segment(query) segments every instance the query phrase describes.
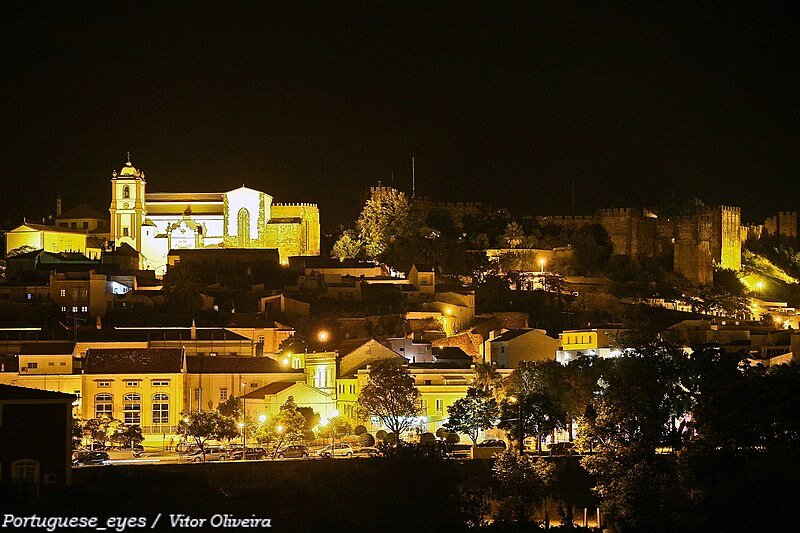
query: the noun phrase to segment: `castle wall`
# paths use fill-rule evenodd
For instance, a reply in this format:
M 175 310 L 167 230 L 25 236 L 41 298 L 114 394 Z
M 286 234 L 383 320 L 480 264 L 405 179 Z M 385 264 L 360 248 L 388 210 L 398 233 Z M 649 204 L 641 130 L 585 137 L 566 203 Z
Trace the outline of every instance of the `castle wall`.
M 725 206 L 716 206 L 711 209 L 711 252 L 713 260 L 722 267 L 737 271 L 741 270 L 741 209 L 737 207 Z
M 712 248 L 713 227 L 712 216 L 706 214 L 674 218 L 675 239 L 674 252 L 674 270 L 680 273 L 697 285 L 706 286 L 713 284 L 713 271 Z
M 798 235 L 797 212 L 779 212 L 776 216 L 768 218 L 764 223 L 764 232 L 769 235 L 778 235 L 797 239 Z

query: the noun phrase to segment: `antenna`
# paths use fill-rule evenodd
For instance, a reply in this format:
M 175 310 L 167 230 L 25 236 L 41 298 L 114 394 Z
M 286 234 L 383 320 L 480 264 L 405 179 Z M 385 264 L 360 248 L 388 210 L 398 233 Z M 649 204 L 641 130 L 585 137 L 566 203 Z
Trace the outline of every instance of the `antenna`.
M 412 156 L 412 199 L 415 198 L 415 158 L 416 157 Z

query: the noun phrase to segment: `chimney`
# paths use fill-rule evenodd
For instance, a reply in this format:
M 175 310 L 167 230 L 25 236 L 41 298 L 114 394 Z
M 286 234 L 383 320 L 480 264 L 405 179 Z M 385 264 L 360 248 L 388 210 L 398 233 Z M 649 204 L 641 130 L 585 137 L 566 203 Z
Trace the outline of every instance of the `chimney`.
M 62 212 L 62 202 L 60 194 L 57 196 L 56 205 L 56 217 L 60 216 Z

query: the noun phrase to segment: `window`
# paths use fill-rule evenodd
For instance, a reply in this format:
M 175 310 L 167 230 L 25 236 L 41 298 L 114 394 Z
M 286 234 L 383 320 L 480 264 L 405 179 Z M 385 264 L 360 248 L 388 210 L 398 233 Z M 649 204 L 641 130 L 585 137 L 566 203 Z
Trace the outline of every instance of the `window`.
M 140 394 L 130 393 L 123 396 L 123 401 L 124 423 L 127 425 L 141 425 L 141 398 Z
M 66 297 L 66 291 L 65 289 L 61 289 L 60 292 L 60 296 L 62 297 Z
M 60 361 L 60 366 L 66 366 L 66 362 L 62 361 L 61 363 Z
M 137 381 L 130 381 L 126 382 L 126 384 L 127 387 L 137 387 L 139 386 L 139 382 Z
M 263 345 L 265 340 L 265 337 L 263 336 L 258 336 L 258 343 Z
M 82 228 L 84 229 L 88 229 L 89 225 L 89 223 L 87 222 L 83 222 L 82 224 Z
M 55 363 L 53 362 L 48 362 L 48 366 L 55 366 Z
M 86 299 L 84 298 L 88 297 L 88 288 L 81 288 L 80 290 L 80 294 L 81 298 Z
M 78 300 L 78 297 L 79 293 L 78 288 L 73 288 L 71 292 L 72 298 L 73 302 L 74 301 Z
M 250 247 L 250 216 L 249 212 L 246 208 L 242 208 L 238 211 L 237 222 L 238 222 L 237 229 L 238 243 L 239 247 Z
M 88 311 L 88 306 L 83 306 L 82 305 L 81 310 L 83 313 L 87 313 Z
M 152 384 L 154 386 L 169 386 L 169 381 L 153 381 Z
M 124 185 L 122 195 L 123 199 L 129 199 L 130 197 L 130 188 L 128 185 Z
M 99 387 L 109 387 L 111 386 L 111 382 L 109 381 L 101 381 L 96 385 Z
M 28 362 L 27 364 L 27 368 L 30 369 L 37 369 L 38 367 L 38 363 L 36 362 Z
M 61 312 L 66 312 L 67 309 L 66 306 L 62 306 L 61 308 Z
M 113 418 L 113 399 L 112 395 L 106 393 L 102 393 L 95 396 L 95 418 L 99 418 L 106 416 Z
M 169 424 L 169 395 L 160 393 L 153 395 L 152 412 L 152 421 L 154 425 L 165 424 Z
M 443 415 L 444 411 L 444 400 L 442 399 L 436 399 L 435 402 L 436 414 L 439 415 Z
M 420 403 L 421 412 L 423 416 L 428 413 L 427 412 L 428 404 L 426 399 L 422 399 L 421 398 Z
M 127 227 L 123 227 L 123 236 L 129 236 L 129 228 Z
M 220 401 L 222 402 L 227 401 L 228 397 L 228 389 L 226 388 L 220 388 Z
M 30 484 L 38 484 L 39 480 L 39 464 L 37 461 L 29 459 L 22 459 L 11 462 L 11 477 L 14 482 Z
M 77 227 L 77 223 L 75 222 L 71 222 L 70 225 L 71 229 L 76 229 Z
M 78 307 L 77 306 L 73 306 L 72 308 L 72 312 L 75 313 L 79 312 L 78 311 Z

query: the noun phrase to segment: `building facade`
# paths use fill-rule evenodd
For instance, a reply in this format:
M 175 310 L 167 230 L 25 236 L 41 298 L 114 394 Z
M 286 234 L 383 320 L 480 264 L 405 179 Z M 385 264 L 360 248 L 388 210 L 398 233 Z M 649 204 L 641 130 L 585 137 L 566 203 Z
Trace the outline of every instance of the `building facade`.
M 160 275 L 166 271 L 168 252 L 174 249 L 225 248 L 271 248 L 279 250 L 281 261 L 287 262 L 289 256 L 306 255 L 319 255 L 320 245 L 319 209 L 315 204 L 274 204 L 272 196 L 244 186 L 230 191 L 217 193 L 146 193 L 145 173 L 133 166 L 129 158 L 121 170 L 112 172 L 112 197 L 110 207 L 110 236 L 117 246 L 126 243 L 142 254 L 141 268 L 154 270 Z

